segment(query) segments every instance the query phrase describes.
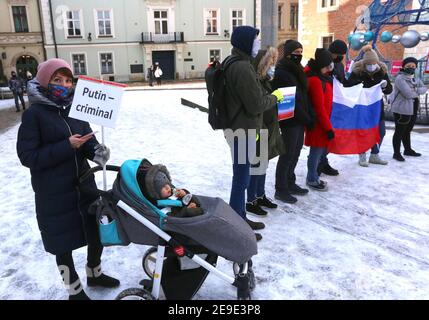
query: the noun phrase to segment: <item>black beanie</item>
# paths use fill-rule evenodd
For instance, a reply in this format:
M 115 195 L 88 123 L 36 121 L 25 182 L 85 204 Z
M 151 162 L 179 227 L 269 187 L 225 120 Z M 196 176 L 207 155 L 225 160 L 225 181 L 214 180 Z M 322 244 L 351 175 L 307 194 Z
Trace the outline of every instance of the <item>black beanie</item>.
M 412 57 L 408 57 L 404 59 L 402 63 L 402 66 L 403 68 L 406 64 L 411 62 L 416 64 L 417 67 L 418 63 L 418 60 L 416 58 Z
M 289 55 L 294 51 L 299 48 L 301 48 L 302 50 L 303 47 L 301 43 L 297 41 L 289 39 L 289 40 L 286 41 L 284 47 L 284 56 L 288 56 Z
M 329 51 L 333 54 L 345 55 L 347 52 L 347 44 L 343 41 L 338 39 L 338 40 L 333 41 L 329 47 Z
M 333 61 L 331 55 L 331 54 L 327 49 L 321 48 L 317 48 L 315 52 L 315 59 L 317 66 L 318 69 L 321 69 L 330 65 Z

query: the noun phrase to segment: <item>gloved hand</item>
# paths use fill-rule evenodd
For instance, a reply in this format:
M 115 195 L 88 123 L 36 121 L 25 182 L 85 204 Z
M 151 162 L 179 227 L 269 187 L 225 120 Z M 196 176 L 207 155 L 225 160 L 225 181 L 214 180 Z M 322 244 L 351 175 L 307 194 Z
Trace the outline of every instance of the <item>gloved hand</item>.
M 327 133 L 328 140 L 330 140 L 334 139 L 335 135 L 334 131 L 333 130 L 329 130 Z
M 270 94 L 274 95 L 277 99 L 278 104 L 279 103 L 283 101 L 284 100 L 284 96 L 283 95 L 279 89 L 277 89 Z
M 380 83 L 382 89 L 383 87 L 383 89 L 387 87 L 387 81 L 385 80 L 382 80 Z
M 94 162 L 101 166 L 103 166 L 106 164 L 110 157 L 110 149 L 106 146 L 103 144 L 99 144 L 94 147 L 95 155 L 93 159 Z

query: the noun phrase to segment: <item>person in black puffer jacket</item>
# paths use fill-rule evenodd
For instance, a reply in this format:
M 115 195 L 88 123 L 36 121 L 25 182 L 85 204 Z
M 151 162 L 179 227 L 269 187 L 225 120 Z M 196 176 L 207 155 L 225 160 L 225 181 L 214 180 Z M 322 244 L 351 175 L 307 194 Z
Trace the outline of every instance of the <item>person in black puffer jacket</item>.
M 285 42 L 284 51 L 284 57 L 277 63 L 273 84 L 273 89 L 296 86 L 295 114 L 293 118 L 284 120 L 280 122 L 281 131 L 286 153 L 280 156 L 276 168 L 275 198 L 281 201 L 289 203 L 295 203 L 298 199 L 292 195 L 304 195 L 308 193 L 308 189 L 301 188 L 296 183 L 296 177 L 294 172 L 300 155 L 304 140 L 304 126 L 310 128 L 314 126 L 314 113 L 311 108 L 308 97 L 307 77 L 301 64 L 303 46 L 298 42 L 293 40 L 289 40 Z
M 88 208 L 97 197 L 80 192 L 78 186 L 78 177 L 90 168 L 87 158 L 103 166 L 107 161 L 111 152 L 107 147 L 98 143 L 88 123 L 68 117 L 73 96 L 72 71 L 67 62 L 60 59 L 51 59 L 39 65 L 37 77 L 28 83 L 28 93 L 31 107 L 23 113 L 22 122 L 19 128 L 17 142 L 17 153 L 22 164 L 30 169 L 32 186 L 35 193 L 37 219 L 45 250 L 54 255 L 65 285 L 69 289 L 69 300 L 88 300 L 74 266 L 72 251 L 88 244 L 87 268 L 87 286 L 115 287 L 119 285 L 119 281 L 102 273 L 100 265 L 103 248 L 99 239 L 98 226 L 94 215 L 88 215 Z M 81 187 L 92 189 L 97 188 L 93 176 Z

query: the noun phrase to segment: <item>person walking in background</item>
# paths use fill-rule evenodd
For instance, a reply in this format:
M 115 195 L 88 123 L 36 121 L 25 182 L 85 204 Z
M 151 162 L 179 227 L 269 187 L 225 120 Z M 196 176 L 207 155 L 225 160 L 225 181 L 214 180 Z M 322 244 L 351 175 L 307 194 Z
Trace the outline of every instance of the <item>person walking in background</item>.
M 239 26 L 233 32 L 231 39 L 232 48 L 231 55 L 224 60 L 229 61 L 233 61 L 225 72 L 226 85 L 224 99 L 227 112 L 227 122 L 226 131 L 236 132 L 238 130 L 242 131 L 245 135 L 247 146 L 255 143 L 255 141 L 249 141 L 249 130 L 254 130 L 258 131 L 262 128 L 263 116 L 264 111 L 276 107 L 278 101 L 283 101 L 283 96 L 278 90 L 270 94 L 265 91 L 258 79 L 257 74 L 252 64 L 252 60 L 258 53 L 260 49 L 260 41 L 257 37 L 260 31 L 250 26 Z M 264 223 L 252 221 L 246 217 L 246 203 L 245 199 L 246 193 L 250 180 L 250 161 L 255 155 L 247 148 L 245 155 L 240 154 L 239 142 L 243 141 L 234 138 L 233 141 L 228 141 L 233 157 L 233 173 L 230 200 L 230 205 L 249 225 L 254 230 L 259 230 L 265 227 Z M 259 233 L 255 234 L 257 240 L 261 240 L 262 236 Z
M 149 84 L 149 86 L 153 87 L 154 77 L 155 79 L 154 72 L 154 68 L 153 63 L 148 69 L 147 77 Z
M 344 85 L 348 87 L 348 81 L 346 78 L 344 66 L 343 61 L 344 57 L 347 53 L 347 45 L 344 41 L 337 39 L 331 43 L 328 49 L 331 54 L 332 59 L 334 63 L 334 69 L 332 73 L 333 76 Z M 318 167 L 318 171 L 319 177 L 322 173 L 331 176 L 335 176 L 339 175 L 339 171 L 331 166 L 328 159 L 327 154 L 326 154 L 321 157 L 320 163 Z
M 276 170 L 275 191 L 275 199 L 288 203 L 295 203 L 298 199 L 292 195 L 304 195 L 308 193 L 308 189 L 301 188 L 296 183 L 295 169 L 304 143 L 304 125 L 311 129 L 314 125 L 314 116 L 309 104 L 307 91 L 308 91 L 307 77 L 301 64 L 303 49 L 302 44 L 294 40 L 288 40 L 284 45 L 283 51 L 284 55 L 277 65 L 273 83 L 273 89 L 296 86 L 295 114 L 293 118 L 284 120 L 280 122 L 281 133 L 283 142 L 285 147 L 285 153 L 281 155 L 278 160 Z
M 362 48 L 363 55 L 363 59 L 353 64 L 352 72 L 348 80 L 350 86 L 356 85 L 362 83 L 364 88 L 368 88 L 378 84 L 381 84 L 382 93 L 387 95 L 391 93 L 393 89 L 389 78 L 387 66 L 379 60 L 377 53 L 372 49 L 371 45 L 368 45 Z M 368 163 L 366 159 L 366 152 L 359 154 L 359 166 L 368 167 L 369 163 L 383 165 L 388 165 L 387 161 L 381 159 L 379 155 L 381 145 L 386 132 L 384 114 L 384 104 L 382 101 L 381 106 L 381 111 L 379 123 L 380 142 L 372 147 Z
M 19 102 L 20 100 L 23 110 L 25 110 L 25 103 L 23 95 L 24 95 L 24 89 L 25 89 L 24 85 L 24 81 L 18 76 L 17 75 L 15 71 L 11 71 L 11 77 L 9 81 L 9 87 L 13 94 L 15 102 L 16 112 L 20 112 Z
M 72 253 L 75 249 L 88 245 L 86 269 L 88 286 L 96 286 L 110 288 L 119 286 L 119 281 L 102 273 L 101 266 L 101 257 L 103 250 L 98 231 L 98 226 L 95 215 L 88 214 L 88 208 L 98 197 L 81 192 L 77 185 L 79 176 L 91 168 L 87 161 L 89 159 L 101 166 L 105 165 L 110 155 L 109 149 L 97 141 L 88 123 L 68 116 L 73 98 L 73 77 L 71 69 L 67 62 L 61 59 L 49 59 L 39 65 L 36 79 L 29 82 L 28 90 L 31 107 L 23 115 L 17 138 L 17 154 L 22 164 L 30 169 L 32 186 L 35 193 L 37 220 L 45 250 L 55 256 L 59 270 L 69 294 L 69 300 L 90 300 L 85 292 L 75 269 Z M 96 184 L 93 176 L 80 187 L 96 190 Z
M 418 157 L 422 155 L 411 148 L 411 132 L 414 126 L 417 117 L 417 113 L 420 105 L 419 96 L 427 92 L 427 88 L 420 79 L 416 79 L 415 74 L 418 62 L 417 58 L 409 57 L 402 61 L 402 68 L 395 80 L 395 84 L 393 92 L 391 96 L 391 108 L 394 115 L 395 125 L 395 131 L 393 137 L 393 145 L 394 151 L 393 158 L 398 161 L 405 161 L 405 160 L 400 151 L 402 142 L 404 149 L 404 155 Z
M 317 170 L 321 158 L 327 151 L 329 141 L 335 138 L 335 134 L 330 119 L 332 109 L 333 97 L 332 72 L 334 68 L 334 64 L 330 53 L 327 49 L 317 48 L 315 54 L 315 59 L 310 59 L 306 68 L 308 80 L 308 90 L 310 99 L 316 115 L 316 120 L 314 128 L 306 127 L 305 136 L 305 145 L 310 147 L 310 150 L 307 163 L 308 172 L 307 175 L 307 185 L 311 188 L 318 191 L 327 191 L 327 182 L 320 180 Z
M 268 214 L 262 207 L 273 209 L 277 208 L 277 204 L 273 203 L 265 194 L 265 187 L 266 173 L 258 175 L 251 175 L 249 185 L 247 189 L 247 198 L 246 209 L 247 213 L 252 213 L 259 216 L 264 216 Z M 274 77 L 278 54 L 277 49 L 269 46 L 267 50 L 260 50 L 254 62 L 254 65 L 257 71 L 258 78 L 267 95 L 273 91 L 271 84 Z M 270 160 L 285 152 L 284 151 L 284 146 L 281 138 L 279 126 L 277 118 L 277 107 L 264 111 L 263 116 L 262 129 L 268 129 L 268 154 Z M 257 150 L 260 150 L 260 141 L 257 142 Z
M 160 67 L 158 62 L 155 63 L 155 68 L 154 75 L 158 86 L 161 86 L 161 81 L 163 73 L 161 67 Z

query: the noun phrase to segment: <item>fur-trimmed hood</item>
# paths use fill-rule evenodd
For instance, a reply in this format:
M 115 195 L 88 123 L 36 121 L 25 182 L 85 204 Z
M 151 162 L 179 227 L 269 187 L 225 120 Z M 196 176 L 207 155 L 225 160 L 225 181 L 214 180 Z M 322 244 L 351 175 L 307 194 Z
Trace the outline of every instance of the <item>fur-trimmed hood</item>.
M 352 69 L 352 73 L 354 73 L 360 76 L 361 75 L 367 73 L 365 74 L 369 74 L 369 73 L 365 68 L 365 64 L 363 60 L 361 60 L 359 61 L 354 63 Z M 379 61 L 377 63 L 380 67 L 376 73 L 381 72 L 379 71 L 383 72 L 383 75 L 388 73 L 388 69 L 385 63 Z
M 169 172 L 165 165 L 159 164 L 152 165 L 148 160 L 144 159 L 140 165 L 138 170 L 136 179 L 137 179 L 140 188 L 143 194 L 147 197 L 149 201 L 153 202 L 160 199 L 159 191 L 155 188 L 155 177 L 159 172 L 163 173 L 167 177 L 172 188 L 175 188 L 171 183 L 171 177 Z

